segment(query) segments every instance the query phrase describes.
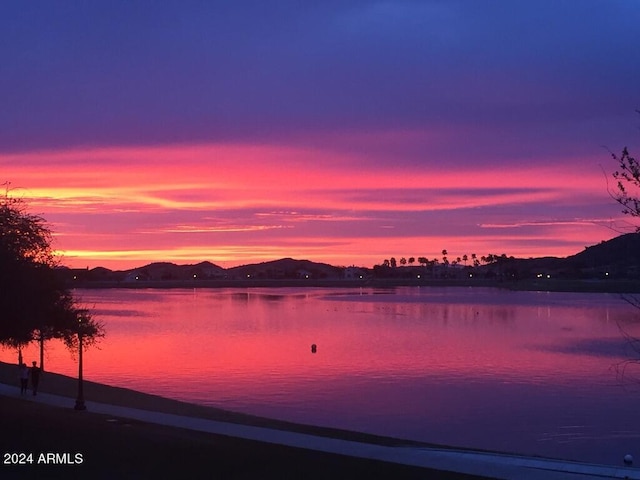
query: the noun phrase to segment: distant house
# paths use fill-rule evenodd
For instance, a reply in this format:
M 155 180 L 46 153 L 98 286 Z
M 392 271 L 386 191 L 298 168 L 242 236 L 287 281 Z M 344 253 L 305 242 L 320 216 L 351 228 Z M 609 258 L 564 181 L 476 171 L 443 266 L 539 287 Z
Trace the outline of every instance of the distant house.
M 129 272 L 128 273 L 124 279 L 125 282 L 130 282 L 150 280 L 151 279 L 150 275 L 146 272 L 142 270 L 133 270 Z
M 183 267 L 177 267 L 183 270 L 183 277 L 186 272 L 188 278 L 210 279 L 217 278 L 224 278 L 226 274 L 225 270 L 222 268 L 209 262 L 202 262 L 195 265 L 191 265 Z
M 224 270 L 217 266 L 213 265 L 209 265 L 207 266 L 203 266 L 202 269 L 203 275 L 207 278 L 224 278 L 226 275 Z
M 345 279 L 356 280 L 362 279 L 366 277 L 366 271 L 363 269 L 359 267 L 352 266 L 350 267 L 345 268 L 344 273 L 344 277 Z
M 296 277 L 302 279 L 306 279 L 311 278 L 313 277 L 313 273 L 307 270 L 301 269 L 300 269 L 296 271 Z
M 75 280 L 84 281 L 89 277 L 89 268 L 76 268 L 60 267 L 56 267 L 55 271 L 57 276 L 65 281 L 77 281 Z

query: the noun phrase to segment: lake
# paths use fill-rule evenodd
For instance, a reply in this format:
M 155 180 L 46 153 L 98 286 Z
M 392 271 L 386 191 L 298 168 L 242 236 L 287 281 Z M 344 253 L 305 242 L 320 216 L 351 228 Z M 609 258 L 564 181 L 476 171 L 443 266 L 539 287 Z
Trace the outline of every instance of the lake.
M 127 289 L 77 290 L 75 294 L 105 325 L 108 337 L 84 356 L 86 379 L 192 402 L 279 419 L 462 447 L 480 448 L 618 465 L 626 452 L 640 458 L 640 389 L 633 363 L 622 377 L 615 366 L 640 355 L 633 350 L 622 332 L 640 337 L 640 313 L 617 295 L 512 291 L 488 288 L 403 287 L 391 289 L 353 288 L 292 288 L 148 290 Z M 77 362 L 56 340 L 47 343 L 45 369 L 76 376 Z M 17 353 L 7 349 L 0 351 L 0 361 L 15 361 Z M 36 347 L 27 348 L 25 362 L 39 359 Z

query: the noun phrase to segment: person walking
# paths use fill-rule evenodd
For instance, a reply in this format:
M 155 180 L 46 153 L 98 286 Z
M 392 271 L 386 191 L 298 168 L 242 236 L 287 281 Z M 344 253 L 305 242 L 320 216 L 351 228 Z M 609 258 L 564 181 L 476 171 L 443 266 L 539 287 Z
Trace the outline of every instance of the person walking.
M 33 396 L 37 395 L 37 391 L 40 378 L 41 370 L 37 365 L 37 361 L 33 361 L 32 363 L 32 367 L 30 372 L 31 376 L 31 380 L 33 392 Z
M 23 361 L 20 365 L 19 369 L 20 391 L 21 395 L 25 394 L 27 393 L 29 373 L 29 370 L 24 362 Z

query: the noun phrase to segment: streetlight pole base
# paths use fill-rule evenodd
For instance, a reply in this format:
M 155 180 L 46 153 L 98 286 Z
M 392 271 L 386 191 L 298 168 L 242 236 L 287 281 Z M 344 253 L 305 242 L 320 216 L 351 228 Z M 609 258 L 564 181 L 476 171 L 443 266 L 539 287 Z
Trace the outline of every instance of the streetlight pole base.
M 83 399 L 77 399 L 74 408 L 76 410 L 86 410 L 86 406 Z

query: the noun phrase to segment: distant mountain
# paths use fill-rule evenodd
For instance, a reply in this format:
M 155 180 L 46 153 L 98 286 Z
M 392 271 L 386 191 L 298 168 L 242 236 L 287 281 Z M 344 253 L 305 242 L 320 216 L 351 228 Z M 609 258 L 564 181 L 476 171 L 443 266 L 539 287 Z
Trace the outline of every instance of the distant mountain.
M 220 278 L 225 276 L 225 269 L 207 261 L 196 264 L 180 265 L 168 262 L 156 262 L 129 270 L 115 271 L 102 267 L 98 267 L 91 269 L 74 269 L 64 268 L 60 269 L 61 275 L 70 280 L 113 282 L 131 281 L 138 280 L 154 281 L 159 280 L 172 280 L 179 281 L 199 279 L 207 279 Z
M 226 270 L 228 278 L 245 278 L 249 277 L 256 278 L 283 279 L 306 278 L 342 278 L 343 274 L 342 268 L 323 263 L 318 263 L 305 260 L 297 260 L 290 258 L 286 258 L 278 260 L 241 266 L 231 268 Z
M 168 262 L 155 262 L 144 266 L 122 271 L 113 271 L 103 267 L 98 267 L 90 270 L 86 269 L 71 269 L 63 267 L 59 270 L 61 275 L 69 281 L 74 280 L 89 282 L 179 281 L 211 280 L 222 279 L 234 280 L 257 279 L 281 280 L 302 279 L 336 279 L 343 278 L 343 268 L 327 264 L 289 258 L 240 266 L 226 269 L 207 261 L 196 264 L 180 265 Z
M 538 275 L 549 275 L 555 278 L 580 279 L 614 278 L 619 279 L 635 279 L 640 278 L 640 233 L 628 233 L 586 248 L 581 252 L 564 258 L 552 257 L 546 257 L 527 259 L 511 259 L 480 267 L 484 270 L 495 270 L 496 266 L 501 266 L 503 272 L 510 272 L 520 278 L 532 278 Z
M 188 280 L 196 278 L 216 278 L 224 276 L 225 269 L 208 261 L 204 261 L 194 265 L 178 265 L 167 262 L 155 262 L 142 267 L 126 271 L 125 279 L 133 276 L 141 280 Z
M 628 233 L 590 247 L 586 247 L 584 251 L 569 257 L 567 257 L 567 261 L 575 265 L 584 267 L 599 266 L 610 266 L 614 268 L 626 267 L 631 265 L 640 266 L 640 233 Z
M 311 261 L 284 258 L 277 260 L 239 266 L 226 269 L 207 261 L 196 264 L 182 265 L 166 262 L 156 262 L 137 268 L 121 271 L 114 271 L 101 267 L 90 269 L 59 269 L 61 275 L 67 279 L 94 282 L 177 281 L 218 280 L 222 279 L 236 281 L 247 280 L 346 279 L 349 269 Z M 595 279 L 599 278 L 640 279 L 640 233 L 630 233 L 587 247 L 581 252 L 564 258 L 554 257 L 545 257 L 525 259 L 501 258 L 496 262 L 473 269 L 473 278 L 494 278 L 508 280 L 534 279 L 539 277 L 562 279 Z M 426 267 L 414 266 L 359 268 L 357 278 L 373 277 L 386 278 L 460 279 L 469 278 L 470 267 L 437 265 L 423 275 Z

